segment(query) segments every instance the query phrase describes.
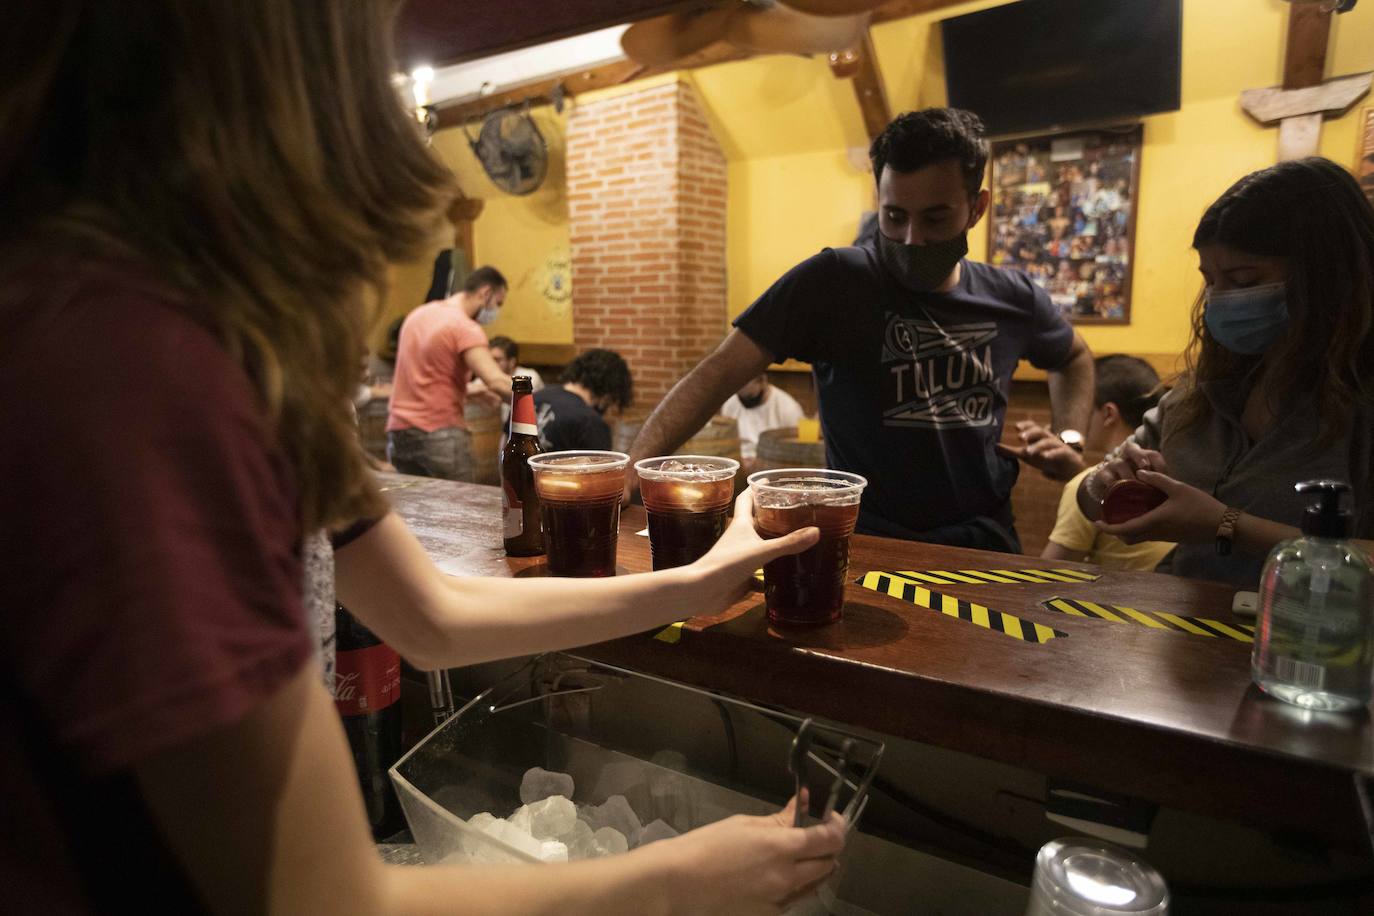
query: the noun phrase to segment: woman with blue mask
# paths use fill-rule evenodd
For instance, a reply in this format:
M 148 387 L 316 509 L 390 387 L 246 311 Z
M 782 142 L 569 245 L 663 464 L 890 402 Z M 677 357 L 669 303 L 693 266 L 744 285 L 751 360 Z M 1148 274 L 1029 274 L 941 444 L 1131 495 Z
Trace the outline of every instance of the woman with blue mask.
M 1294 491 L 1295 482 L 1316 478 L 1349 480 L 1353 488 L 1356 538 L 1374 539 L 1374 246 L 1374 211 L 1350 173 L 1331 161 L 1317 157 L 1284 163 L 1250 174 L 1228 189 L 1204 214 L 1193 240 L 1205 286 L 1195 309 L 1187 372 L 1133 436 L 1079 487 L 1079 506 L 1097 519 L 1103 494 L 1116 481 L 1132 477 L 1165 492 L 1164 504 L 1125 523 L 1097 526 L 1127 541 L 1162 540 L 1180 544 L 1160 569 L 1254 589 L 1267 553 L 1276 543 L 1296 536 L 1306 500 Z

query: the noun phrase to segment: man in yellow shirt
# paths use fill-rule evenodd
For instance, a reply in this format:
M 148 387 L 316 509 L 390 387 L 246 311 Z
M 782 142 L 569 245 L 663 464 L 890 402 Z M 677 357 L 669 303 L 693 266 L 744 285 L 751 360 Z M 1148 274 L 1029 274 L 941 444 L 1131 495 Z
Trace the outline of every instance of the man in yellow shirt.
M 1135 357 L 1114 353 L 1097 358 L 1094 405 L 1086 439 L 1087 448 L 1108 451 L 1120 445 L 1139 425 L 1146 410 L 1154 406 L 1163 392 L 1158 375 L 1148 363 Z M 1055 526 L 1042 553 L 1043 558 L 1081 560 L 1109 567 L 1153 570 L 1175 545 L 1164 542 L 1144 542 L 1131 545 L 1114 536 L 1100 532 L 1078 507 L 1076 496 L 1081 480 L 1096 469 L 1089 467 L 1066 484 L 1060 499 Z

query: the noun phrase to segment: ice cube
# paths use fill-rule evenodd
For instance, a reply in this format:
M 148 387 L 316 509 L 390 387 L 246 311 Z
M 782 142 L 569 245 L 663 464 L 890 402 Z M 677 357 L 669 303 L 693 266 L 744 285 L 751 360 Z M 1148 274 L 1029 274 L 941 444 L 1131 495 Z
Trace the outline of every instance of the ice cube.
M 526 806 L 521 810 L 528 810 L 530 818 L 530 832 L 537 838 L 542 840 L 553 839 L 570 831 L 577 819 L 576 806 L 567 798 L 559 795 L 540 800 Z
M 673 751 L 662 751 L 654 757 L 654 762 L 660 764 L 650 774 L 648 786 L 652 801 L 651 811 L 675 824 L 688 824 L 693 822 L 692 813 L 693 807 L 689 781 L 681 771 L 687 767 L 686 759 L 681 753 Z
M 495 839 L 516 850 L 537 859 L 542 849 L 542 843 L 525 831 L 512 823 L 502 819 L 494 819 L 483 828 L 483 832 Z
M 486 825 L 497 819 L 489 812 L 482 812 L 475 815 L 467 822 L 470 827 L 476 830 L 483 831 Z
M 661 819 L 656 819 L 641 830 L 638 846 L 643 846 L 654 841 L 676 837 L 680 835 L 674 828 Z
M 461 838 L 459 851 L 448 857 L 445 862 L 466 862 L 488 864 L 505 864 L 518 863 L 522 860 L 496 844 L 493 840 L 502 840 L 503 830 L 509 829 L 509 825 L 502 819 L 495 818 L 485 812 L 480 815 L 476 815 L 468 822 L 480 831 L 480 835 L 468 835 Z
M 709 463 L 676 459 L 671 459 L 663 462 L 658 466 L 657 470 L 667 473 L 678 474 L 700 474 L 707 475 L 719 471 L 720 467 Z
M 711 492 L 703 487 L 686 484 L 679 484 L 676 488 L 675 501 L 678 505 L 690 507 L 694 507 L 705 502 Z
M 569 849 L 564 843 L 557 841 L 547 840 L 542 842 L 539 857 L 541 861 L 550 862 L 564 862 L 569 860 Z
M 502 829 L 502 825 L 506 824 L 505 819 L 501 818 L 490 817 L 490 819 L 483 819 L 478 828 L 481 832 L 490 836 L 497 836 Z M 481 816 L 474 816 L 474 820 Z
M 594 838 L 596 843 L 606 855 L 613 855 L 625 853 L 629 848 L 629 843 L 625 835 L 611 827 L 603 827 L 594 831 Z
M 516 864 L 524 861 L 511 853 L 491 843 L 475 843 L 472 849 L 468 851 L 466 861 L 475 864 Z
M 598 855 L 598 847 L 595 840 L 593 830 L 584 820 L 578 819 L 570 830 L 559 838 L 566 845 L 569 860 L 577 860 L 593 858 Z
M 637 843 L 642 824 L 624 795 L 613 795 L 601 805 L 586 811 L 586 818 L 592 829 L 612 828 L 622 835 L 632 847 Z
M 533 833 L 532 826 L 532 812 L 529 805 L 524 805 L 512 814 L 509 819 L 510 823 L 526 833 Z
M 520 799 L 523 804 L 528 805 L 552 796 L 562 796 L 569 799 L 573 797 L 575 785 L 573 778 L 569 774 L 546 770 L 538 766 L 526 771 L 522 779 L 520 790 Z
M 642 761 L 621 761 L 605 765 L 597 775 L 590 797 L 596 799 L 607 799 L 615 795 L 626 796 L 632 807 L 640 806 L 636 810 L 648 810 L 647 806 L 651 801 L 646 783 L 647 773 L 652 769 Z
M 606 462 L 606 459 L 593 455 L 579 455 L 549 459 L 545 459 L 549 465 L 559 467 L 587 467 Z

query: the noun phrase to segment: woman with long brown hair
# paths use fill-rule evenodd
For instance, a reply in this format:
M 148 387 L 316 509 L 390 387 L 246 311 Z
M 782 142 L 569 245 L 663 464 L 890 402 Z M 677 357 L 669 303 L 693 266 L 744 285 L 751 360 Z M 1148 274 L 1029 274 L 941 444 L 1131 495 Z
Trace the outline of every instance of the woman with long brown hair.
M 1096 519 L 1107 487 L 1132 476 L 1163 491 L 1169 498 L 1159 507 L 1126 523 L 1098 527 L 1129 542 L 1156 540 L 1180 544 L 1167 564 L 1175 573 L 1252 588 L 1273 545 L 1297 535 L 1306 501 L 1293 488 L 1299 480 L 1338 478 L 1352 484 L 1356 538 L 1374 539 L 1374 212 L 1351 174 L 1322 157 L 1285 162 L 1236 181 L 1205 213 L 1193 236 L 1206 286 L 1195 309 L 1187 372 L 1122 449 L 1079 487 L 1079 504 Z
M 414 255 L 451 192 L 448 174 L 426 149 L 391 87 L 389 0 L 58 2 L 0 7 L 0 273 L 0 419 L 14 435 L 0 458 L 5 672 L 0 697 L 0 803 L 11 826 L 0 845 L 6 904 L 20 911 L 123 911 L 165 903 L 172 912 L 291 912 L 656 913 L 771 912 L 829 875 L 843 839 L 837 821 L 796 831 L 784 817 L 736 818 L 614 858 L 529 869 L 467 866 L 400 869 L 383 867 L 372 845 L 340 724 L 314 659 L 318 647 L 301 600 L 305 547 L 320 530 L 354 529 L 337 556 L 338 596 L 374 631 L 422 667 L 449 666 L 596 641 L 661 625 L 687 607 L 710 612 L 736 599 L 759 563 L 814 543 L 815 529 L 765 543 L 753 533 L 747 498 L 728 533 L 705 559 L 681 570 L 604 580 L 451 580 L 440 574 L 383 499 L 364 464 L 348 409 L 358 360 L 389 262 Z

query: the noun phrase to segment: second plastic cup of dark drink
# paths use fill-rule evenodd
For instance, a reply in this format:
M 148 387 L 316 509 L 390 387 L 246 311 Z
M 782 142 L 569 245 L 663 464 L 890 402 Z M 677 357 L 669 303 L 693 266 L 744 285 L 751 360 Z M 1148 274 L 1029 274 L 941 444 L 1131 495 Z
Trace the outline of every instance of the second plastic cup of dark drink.
M 535 486 L 540 498 L 545 551 L 550 572 L 556 576 L 579 577 L 602 577 L 615 575 L 621 497 L 625 485 L 628 456 L 622 453 L 601 451 L 560 451 L 530 457 L 529 465 L 534 471 Z
M 859 475 L 830 470 L 797 468 L 759 471 L 748 478 L 754 501 L 755 528 L 762 537 L 774 538 L 811 526 L 820 528 L 820 542 L 799 554 L 780 558 L 764 565 L 764 591 L 769 619 L 775 623 L 811 625 L 833 622 L 841 618 L 845 585 L 848 575 L 849 545 L 866 479 Z
M 708 552 L 725 530 L 733 494 L 733 481 L 740 464 L 733 459 L 711 456 L 683 455 L 644 459 L 635 464 L 642 496 L 647 513 L 653 568 L 657 570 L 689 565 Z

